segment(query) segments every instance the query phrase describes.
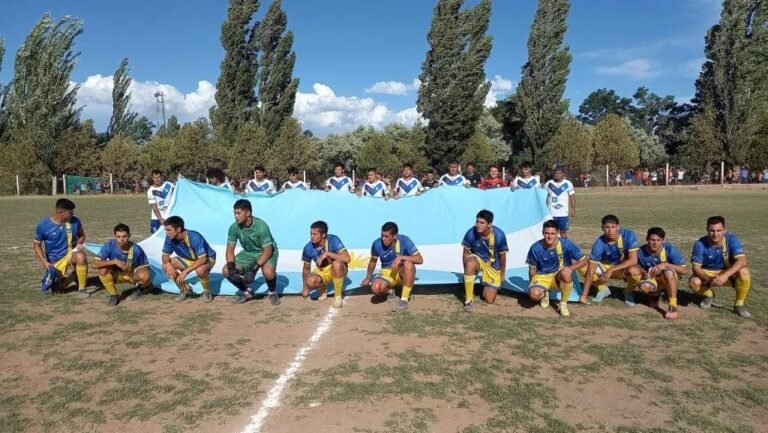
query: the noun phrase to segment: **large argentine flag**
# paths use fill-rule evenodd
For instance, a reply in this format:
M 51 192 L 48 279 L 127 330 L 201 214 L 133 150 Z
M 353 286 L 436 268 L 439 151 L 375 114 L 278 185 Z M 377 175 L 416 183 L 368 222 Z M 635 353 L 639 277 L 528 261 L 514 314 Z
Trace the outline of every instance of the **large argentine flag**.
M 357 196 L 348 193 L 292 190 L 270 196 L 257 194 L 238 195 L 228 190 L 179 178 L 166 216 L 177 215 L 184 219 L 186 228 L 200 232 L 217 252 L 216 265 L 211 276 L 211 289 L 214 294 L 231 295 L 236 293 L 236 288 L 222 277 L 228 228 L 234 222 L 233 203 L 243 197 L 251 201 L 254 215 L 267 222 L 279 248 L 278 275 L 278 293 L 299 294 L 302 287 L 302 266 L 301 253 L 309 238 L 309 226 L 316 220 L 328 222 L 329 232 L 340 237 L 352 257 L 349 273 L 344 286 L 345 291 L 357 289 L 364 278 L 373 241 L 380 236 L 381 225 L 388 221 L 397 222 L 400 232 L 413 240 L 424 258 L 424 263 L 417 266 L 417 285 L 432 284 L 454 284 L 463 282 L 462 253 L 461 242 L 467 230 L 473 226 L 478 211 L 489 208 L 494 214 L 494 225 L 506 232 L 508 245 L 506 280 L 503 288 L 526 292 L 528 283 L 527 267 L 525 260 L 530 245 L 541 238 L 541 224 L 550 217 L 545 201 L 546 191 L 537 188 L 512 192 L 508 189 L 482 190 L 459 187 L 439 187 L 420 196 L 389 200 Z M 139 244 L 144 248 L 154 272 L 154 284 L 168 292 L 179 292 L 178 287 L 165 276 L 160 267 L 165 232 L 161 230 Z M 252 285 L 257 292 L 266 292 L 266 286 L 261 274 Z M 188 279 L 196 292 L 203 290 L 193 273 Z M 99 245 L 89 245 L 89 251 L 98 252 Z

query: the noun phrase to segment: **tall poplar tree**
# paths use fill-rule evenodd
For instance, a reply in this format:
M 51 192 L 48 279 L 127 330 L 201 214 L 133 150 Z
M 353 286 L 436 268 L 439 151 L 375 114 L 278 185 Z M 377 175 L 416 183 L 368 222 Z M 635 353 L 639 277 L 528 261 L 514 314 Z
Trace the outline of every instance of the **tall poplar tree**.
M 0 143 L 2 143 L 5 133 L 7 129 L 9 113 L 7 107 L 7 94 L 10 86 L 0 82 Z M 2 71 L 2 67 L 5 51 L 5 43 L 4 39 L 0 38 L 0 72 Z
M 128 90 L 132 80 L 128 74 L 128 64 L 129 60 L 126 56 L 121 62 L 113 77 L 113 83 L 112 98 L 113 110 L 107 132 L 110 137 L 117 135 L 119 133 L 125 133 L 129 127 L 136 119 L 138 114 L 130 110 L 130 103 L 131 95 Z

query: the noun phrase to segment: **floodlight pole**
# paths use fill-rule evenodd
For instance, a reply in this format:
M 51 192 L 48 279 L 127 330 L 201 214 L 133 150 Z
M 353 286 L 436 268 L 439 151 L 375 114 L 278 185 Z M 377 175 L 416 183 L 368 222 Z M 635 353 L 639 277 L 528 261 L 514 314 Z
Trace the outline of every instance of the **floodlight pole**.
M 16 183 L 17 196 L 20 196 L 20 183 L 19 176 L 18 173 L 15 177 Z

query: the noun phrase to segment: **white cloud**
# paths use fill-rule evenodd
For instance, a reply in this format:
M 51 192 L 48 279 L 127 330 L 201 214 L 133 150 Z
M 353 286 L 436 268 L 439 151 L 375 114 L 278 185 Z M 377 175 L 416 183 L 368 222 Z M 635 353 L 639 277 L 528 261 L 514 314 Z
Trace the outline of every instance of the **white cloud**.
M 623 62 L 617 65 L 609 66 L 600 66 L 595 69 L 595 73 L 603 75 L 622 76 L 631 79 L 641 79 L 655 77 L 661 75 L 662 71 L 656 67 L 653 63 L 646 58 L 638 58 Z
M 702 68 L 703 63 L 707 60 L 703 57 L 699 57 L 687 61 L 678 67 L 678 73 L 685 77 L 692 78 L 698 78 Z
M 507 96 L 514 87 L 513 81 L 504 78 L 499 75 L 495 75 L 490 81 L 492 86 L 489 90 L 484 102 L 484 106 L 488 107 L 492 107 L 496 105 L 497 101 L 505 96 Z
M 365 89 L 365 93 L 396 95 L 407 95 L 409 92 L 418 90 L 421 83 L 419 79 L 415 78 L 410 85 L 399 81 L 382 81 L 374 83 L 371 87 Z

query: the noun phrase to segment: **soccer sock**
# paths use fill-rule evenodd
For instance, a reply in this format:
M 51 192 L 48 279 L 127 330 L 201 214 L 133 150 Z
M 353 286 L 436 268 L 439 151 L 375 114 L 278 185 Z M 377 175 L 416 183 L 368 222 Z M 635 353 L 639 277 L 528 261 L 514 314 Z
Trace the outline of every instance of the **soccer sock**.
M 565 304 L 567 303 L 573 288 L 573 282 L 567 283 L 562 283 L 561 281 L 560 285 L 561 295 L 561 303 Z
M 334 297 L 337 299 L 341 299 L 343 296 L 343 288 L 344 278 L 342 277 L 333 277 L 332 280 L 333 285 L 334 289 Z
M 85 290 L 87 281 L 87 265 L 75 265 L 75 269 L 77 277 L 78 285 L 79 290 Z
M 270 280 L 266 280 L 267 287 L 270 294 L 273 293 L 275 293 L 276 289 L 276 278 Z
M 204 278 L 206 279 L 200 279 L 201 284 L 204 292 L 210 292 L 210 279 L 208 278 Z
M 407 302 L 409 300 L 410 294 L 412 290 L 412 287 L 408 286 L 403 286 L 401 296 L 401 300 L 403 300 Z
M 668 304 L 670 308 L 676 308 L 677 306 L 677 298 L 675 297 L 670 297 L 668 300 Z
M 109 295 L 117 295 L 117 291 L 115 285 L 112 275 L 108 274 L 103 275 L 99 273 L 99 278 L 102 284 Z
M 714 297 L 714 292 L 710 289 L 703 287 L 699 289 L 698 294 L 701 295 L 706 298 L 710 298 Z
M 627 282 L 625 290 L 625 293 L 631 293 L 635 291 L 640 280 L 641 276 L 639 273 L 630 273 L 627 277 Z
M 464 275 L 465 298 L 465 302 L 469 302 L 473 301 L 474 297 L 474 289 L 475 275 Z
M 751 279 L 749 275 L 745 277 L 737 277 L 734 286 L 735 286 L 736 294 L 735 306 L 743 306 L 749 290 Z

